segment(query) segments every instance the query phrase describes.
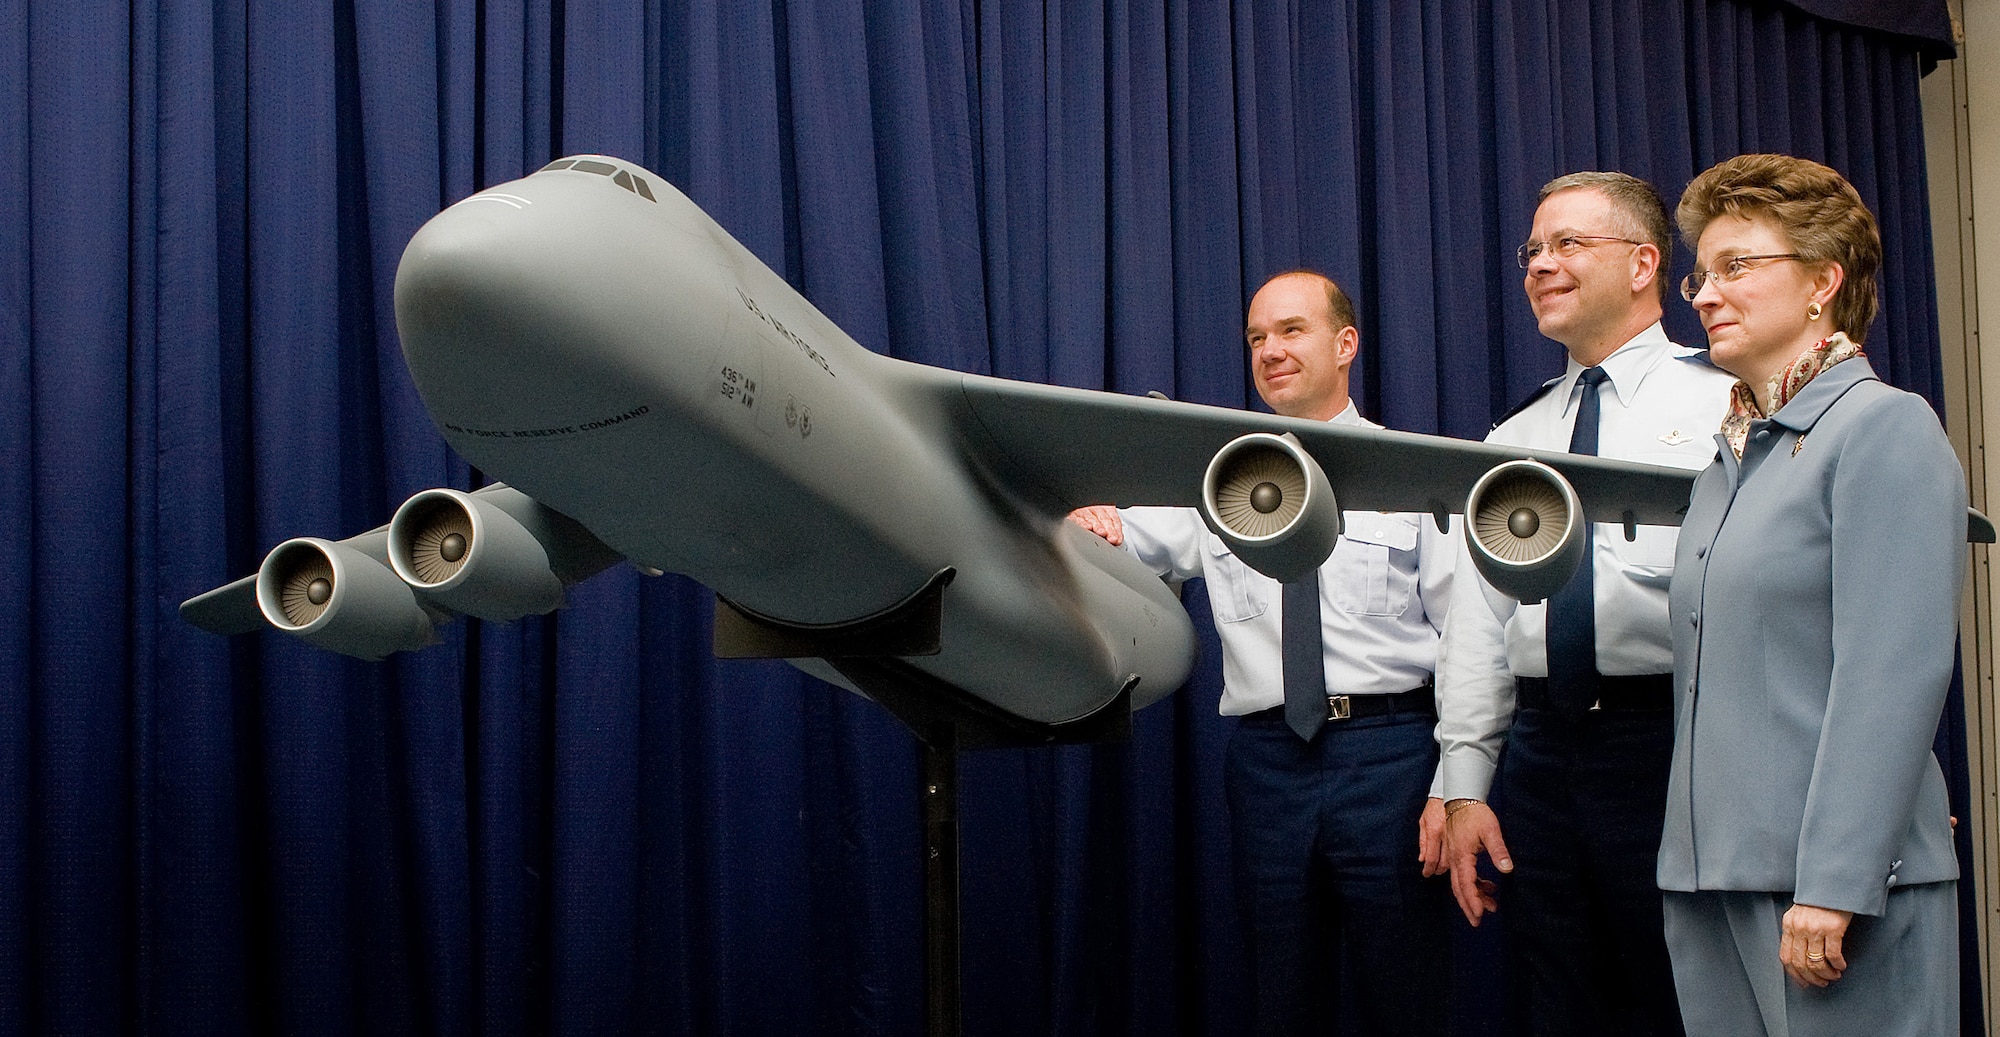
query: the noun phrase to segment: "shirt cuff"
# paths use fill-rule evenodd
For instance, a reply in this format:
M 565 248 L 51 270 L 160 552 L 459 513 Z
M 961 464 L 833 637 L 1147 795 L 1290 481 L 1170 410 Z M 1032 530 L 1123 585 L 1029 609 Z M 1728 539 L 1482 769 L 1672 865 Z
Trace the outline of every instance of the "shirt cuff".
M 1443 756 L 1439 770 L 1439 782 L 1442 786 L 1442 797 L 1448 801 L 1465 798 L 1483 800 L 1488 798 L 1496 768 L 1495 763 L 1474 750 Z

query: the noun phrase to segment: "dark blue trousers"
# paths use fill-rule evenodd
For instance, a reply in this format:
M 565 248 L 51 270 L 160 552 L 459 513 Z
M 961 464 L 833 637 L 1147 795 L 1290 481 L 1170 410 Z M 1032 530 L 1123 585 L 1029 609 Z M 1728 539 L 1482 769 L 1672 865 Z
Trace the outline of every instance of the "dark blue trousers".
M 1662 897 L 1656 883 L 1656 863 L 1664 816 L 1674 722 L 1670 709 L 1570 713 L 1525 707 L 1516 716 L 1500 763 L 1495 796 L 1505 840 L 1516 870 L 1499 885 L 1511 989 L 1517 1013 L 1538 1037 L 1682 1035 L 1683 1030 L 1663 933 Z
M 1416 832 L 1438 758 L 1430 715 L 1410 713 L 1332 722 L 1310 743 L 1303 742 L 1273 711 L 1242 718 L 1230 741 L 1225 767 L 1225 789 L 1232 816 L 1237 894 L 1245 930 L 1258 1034 L 1442 1035 L 1447 1030 L 1449 888 L 1443 878 L 1424 880 L 1417 857 Z M 1344 962 L 1353 995 L 1344 1006 L 1337 995 Z M 1336 1031 L 1336 1012 L 1347 1025 Z

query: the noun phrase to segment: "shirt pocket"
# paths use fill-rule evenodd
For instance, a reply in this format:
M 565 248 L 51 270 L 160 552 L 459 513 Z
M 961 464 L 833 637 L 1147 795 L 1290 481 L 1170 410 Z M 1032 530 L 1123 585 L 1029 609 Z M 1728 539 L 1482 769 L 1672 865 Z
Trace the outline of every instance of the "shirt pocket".
M 1673 574 L 1679 527 L 1636 526 L 1636 538 L 1628 543 L 1619 525 L 1599 526 L 1600 531 L 1607 531 L 1612 551 L 1625 575 L 1639 584 L 1666 588 Z
M 1331 597 L 1349 615 L 1398 616 L 1407 611 L 1416 595 L 1417 581 L 1418 516 L 1372 512 L 1345 512 L 1344 517 L 1345 530 L 1332 555 L 1330 571 L 1334 582 Z
M 1234 556 L 1218 538 L 1205 537 L 1203 575 L 1209 585 L 1209 596 L 1214 619 L 1219 623 L 1234 623 L 1256 618 L 1266 612 L 1275 581 L 1255 572 Z
M 1666 588 L 1673 574 L 1679 529 L 1671 526 L 1637 526 L 1635 539 L 1627 542 L 1622 528 L 1615 523 L 1597 527 L 1609 542 L 1611 551 L 1626 576 L 1641 585 Z M 1642 463 L 1696 470 L 1704 467 L 1714 454 L 1713 438 L 1704 438 L 1700 443 L 1688 443 L 1682 449 L 1642 451 L 1626 459 Z

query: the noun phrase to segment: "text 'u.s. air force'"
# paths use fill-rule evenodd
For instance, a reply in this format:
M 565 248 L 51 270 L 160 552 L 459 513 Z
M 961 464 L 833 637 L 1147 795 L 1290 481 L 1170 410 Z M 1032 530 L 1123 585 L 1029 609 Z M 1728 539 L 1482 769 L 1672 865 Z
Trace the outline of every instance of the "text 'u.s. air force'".
M 828 374 L 834 376 L 829 364 L 825 357 L 798 335 L 789 329 L 781 322 L 760 308 L 758 304 L 739 287 L 736 291 L 746 308 L 767 324 L 783 338 L 792 344 L 805 356 Z

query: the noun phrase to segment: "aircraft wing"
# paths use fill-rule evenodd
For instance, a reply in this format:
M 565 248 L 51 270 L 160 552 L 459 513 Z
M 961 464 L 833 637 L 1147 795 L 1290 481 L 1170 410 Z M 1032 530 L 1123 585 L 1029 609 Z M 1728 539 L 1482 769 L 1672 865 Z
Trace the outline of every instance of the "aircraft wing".
M 232 636 L 264 629 L 268 624 L 257 600 L 257 573 L 246 576 L 188 599 L 181 604 L 179 611 L 182 618 L 200 629 L 224 636 Z M 351 548 L 388 567 L 387 538 L 387 524 L 337 543 Z
M 372 659 L 434 643 L 436 626 L 462 614 L 504 622 L 560 607 L 566 586 L 591 576 L 619 558 L 579 524 L 501 483 L 468 493 L 444 488 L 422 491 L 408 500 L 390 523 L 337 542 L 302 536 L 277 545 L 256 572 L 184 601 L 180 615 L 201 629 L 229 637 L 270 626 L 343 654 Z
M 256 573 L 239 579 L 184 601 L 178 609 L 182 618 L 198 628 L 218 635 L 227 636 L 253 632 L 266 626 L 266 622 L 256 602 Z
M 1518 459 L 1538 460 L 1559 472 L 1573 486 L 1588 520 L 1677 526 L 1686 507 L 1696 471 L 1371 428 L 1339 425 L 1234 409 L 964 375 L 960 389 L 967 432 L 1012 484 L 1045 507 L 1060 513 L 1087 504 L 1200 506 L 1204 471 L 1217 453 L 1237 438 L 1252 432 L 1295 435 L 1324 473 L 1342 510 L 1460 513 L 1474 484 L 1499 464 Z

